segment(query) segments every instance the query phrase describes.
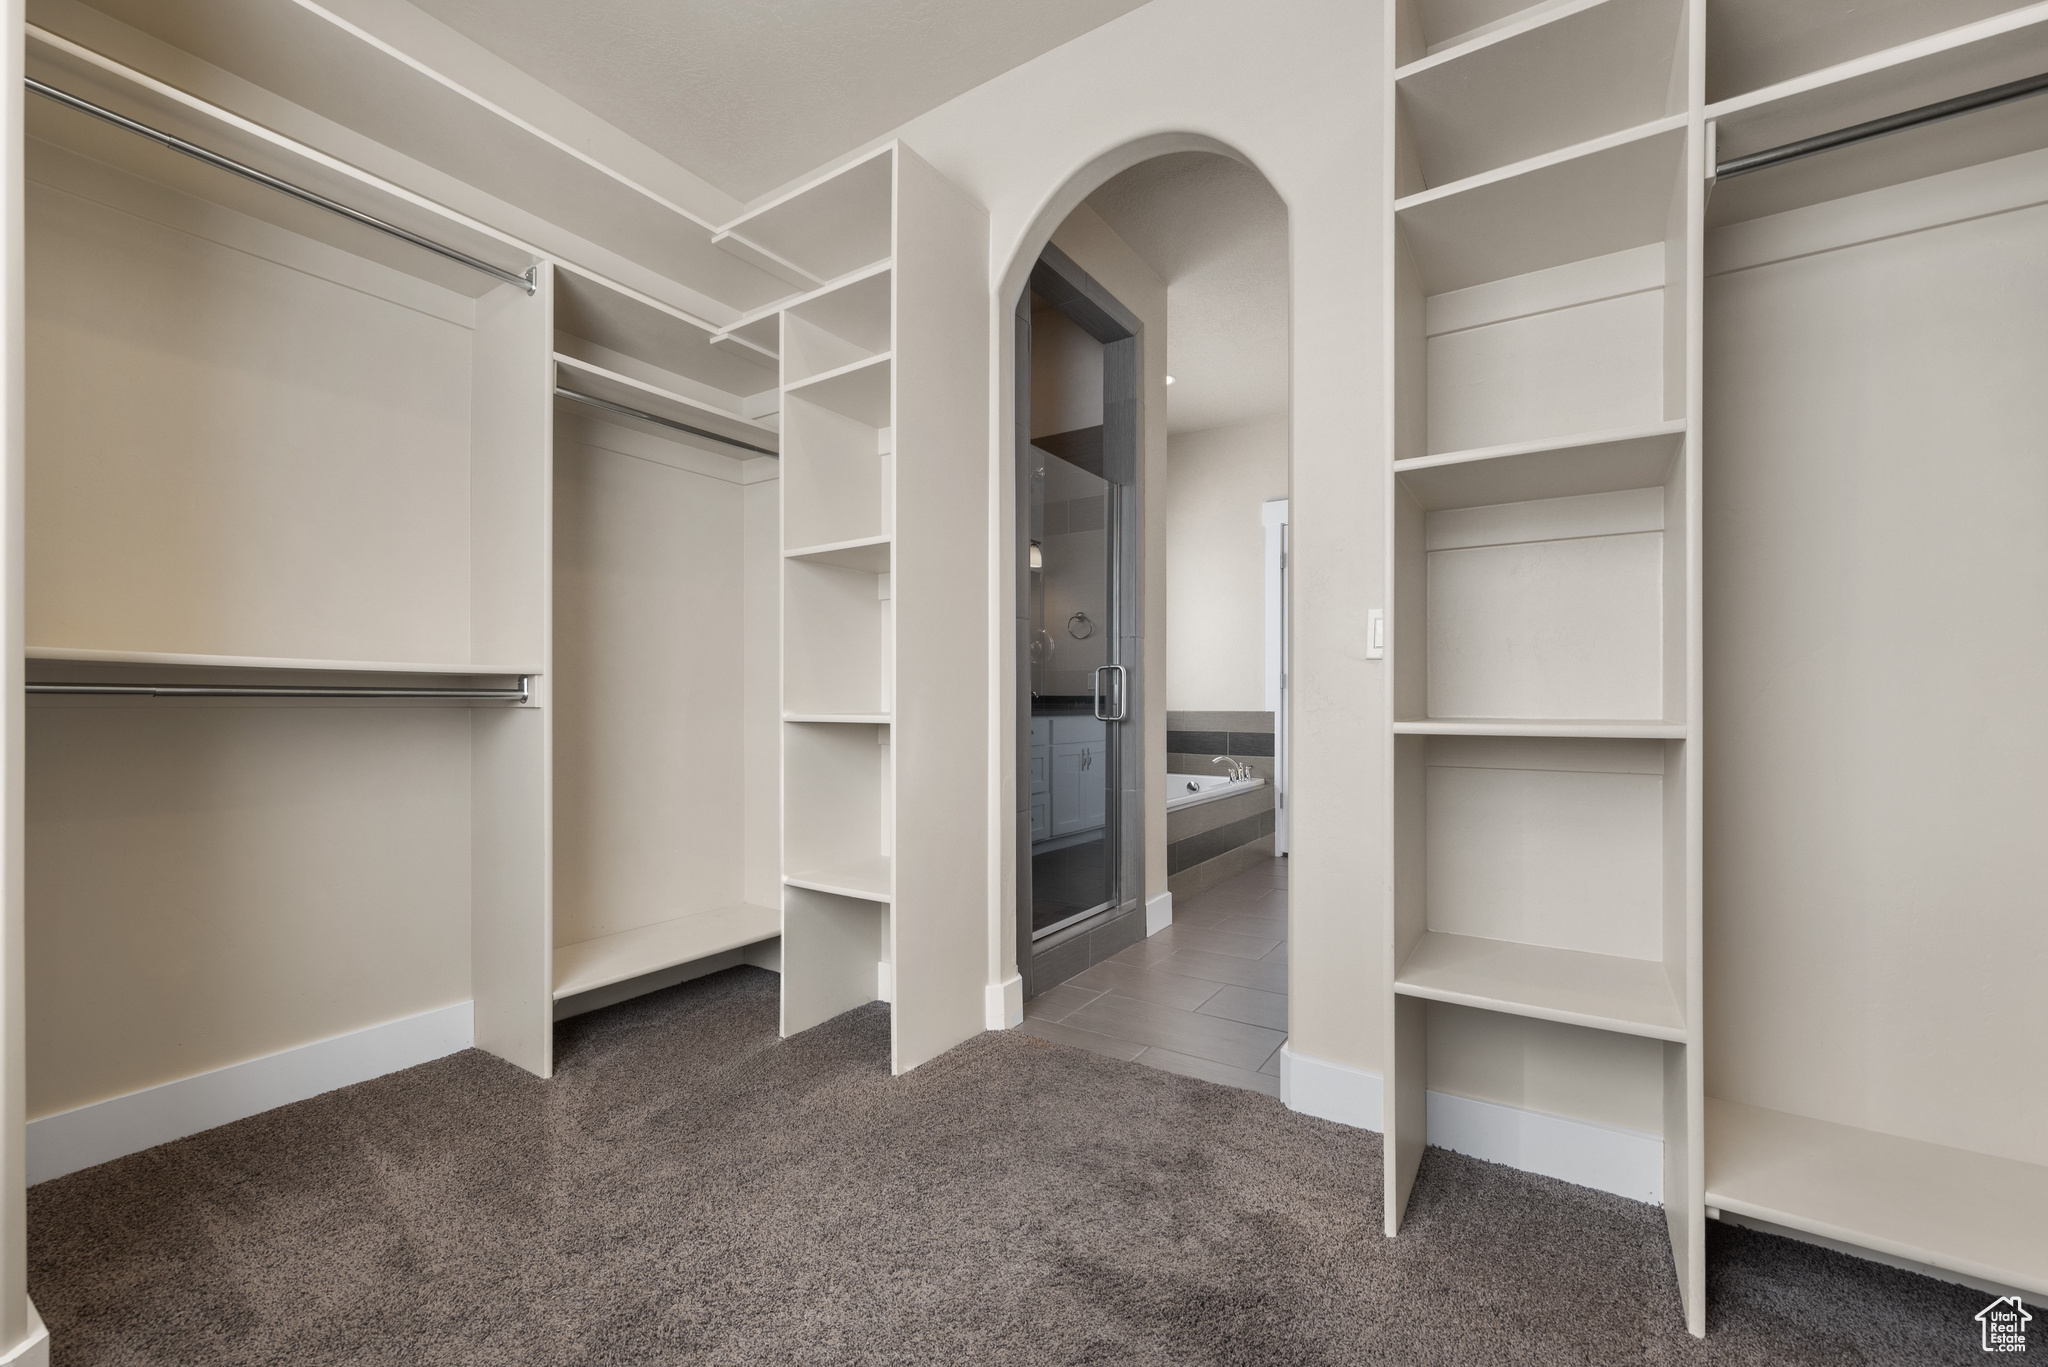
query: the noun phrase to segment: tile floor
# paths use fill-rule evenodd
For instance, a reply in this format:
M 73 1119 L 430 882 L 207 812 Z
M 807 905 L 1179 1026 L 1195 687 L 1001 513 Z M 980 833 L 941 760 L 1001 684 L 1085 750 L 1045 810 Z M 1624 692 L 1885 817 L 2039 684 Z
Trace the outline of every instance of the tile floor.
M 1174 924 L 1026 1003 L 1023 1030 L 1038 1037 L 1278 1097 L 1280 1048 L 1287 1038 L 1287 860 L 1279 857 L 1174 906 Z

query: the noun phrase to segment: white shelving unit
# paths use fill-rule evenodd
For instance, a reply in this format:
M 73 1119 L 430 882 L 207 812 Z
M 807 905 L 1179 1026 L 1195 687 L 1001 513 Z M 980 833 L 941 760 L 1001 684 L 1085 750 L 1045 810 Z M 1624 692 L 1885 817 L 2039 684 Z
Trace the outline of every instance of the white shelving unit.
M 1704 1327 L 1700 958 L 1699 588 L 1700 204 L 1704 197 L 1703 14 L 1697 0 L 1604 0 L 1533 7 L 1465 35 L 1432 32 L 1449 8 L 1420 2 L 1390 19 L 1388 321 L 1390 670 L 1392 912 L 1386 940 L 1386 1231 L 1398 1232 L 1425 1143 L 1432 1010 L 1473 1009 L 1659 1041 L 1666 1142 L 1664 1201 L 1687 1319 Z M 1639 1079 L 1589 1080 L 1595 1090 Z
M 792 1034 L 878 998 L 892 1003 L 893 1068 L 905 1072 L 983 1027 L 985 835 L 978 815 L 985 800 L 986 658 L 955 625 L 984 618 L 986 556 L 973 549 L 974 528 L 986 515 L 986 464 L 972 455 L 986 439 L 985 216 L 905 147 L 893 145 L 764 205 L 720 231 L 720 244 L 806 288 L 781 306 L 772 340 L 756 318 L 741 321 L 727 336 L 780 356 L 782 379 L 783 1032 Z
M 2044 924 L 2028 913 L 2040 775 L 1981 753 L 1949 718 L 2048 669 L 2004 628 L 2048 583 L 2029 532 L 1986 528 L 1985 503 L 2037 498 L 2037 388 L 2013 378 L 2041 364 L 2038 255 L 2021 246 L 2048 142 L 2039 101 L 2021 101 L 1717 182 L 1715 163 L 2030 76 L 2048 66 L 2048 5 L 1974 0 L 1948 5 L 1843 6 L 1822 0 L 1575 0 L 1526 6 L 1418 0 L 1390 8 L 1388 324 L 1391 890 L 1386 989 L 1387 1231 L 1398 1231 L 1426 1138 L 1432 1011 L 1481 1010 L 1656 1041 L 1662 1066 L 1665 1210 L 1686 1323 L 1705 1333 L 1704 1222 L 1725 1213 L 2031 1294 L 2048 1294 L 2048 1155 L 2023 1103 L 1979 1104 L 1965 1089 L 2026 1068 L 2022 1008 L 1969 979 L 1957 942 L 1998 943 L 2001 956 L 2039 955 Z M 1843 645 L 1845 623 L 1898 610 L 1940 622 L 1904 665 Z M 1707 799 L 1717 803 L 1716 845 L 1701 840 Z M 1944 338 L 1936 366 L 1913 339 Z

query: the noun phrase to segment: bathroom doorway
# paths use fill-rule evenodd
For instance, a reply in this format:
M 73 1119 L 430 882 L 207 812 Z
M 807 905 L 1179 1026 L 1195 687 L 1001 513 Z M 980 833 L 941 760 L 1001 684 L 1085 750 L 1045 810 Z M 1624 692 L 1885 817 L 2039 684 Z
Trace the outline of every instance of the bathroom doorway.
M 1046 247 L 1016 305 L 1019 597 L 1019 769 L 1028 786 L 1028 830 L 1021 831 L 1018 865 L 1018 961 L 1028 999 L 1144 937 L 1142 870 L 1141 658 L 1137 646 L 1139 487 L 1138 319 L 1058 248 Z

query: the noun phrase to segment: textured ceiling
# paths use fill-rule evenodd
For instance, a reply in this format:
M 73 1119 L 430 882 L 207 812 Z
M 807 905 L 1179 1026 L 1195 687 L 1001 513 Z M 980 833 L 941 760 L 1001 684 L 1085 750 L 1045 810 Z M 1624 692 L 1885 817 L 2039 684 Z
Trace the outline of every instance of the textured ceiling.
M 1169 287 L 1168 370 L 1177 382 L 1167 393 L 1170 432 L 1198 430 L 1285 411 L 1289 395 L 1289 254 L 1287 212 L 1282 200 L 1258 171 L 1227 157 L 1187 152 L 1145 161 L 1112 179 L 1090 196 L 1087 202 Z
M 740 200 L 751 200 L 948 100 L 1145 3 L 1141 0 L 575 0 L 412 0 L 428 14 Z

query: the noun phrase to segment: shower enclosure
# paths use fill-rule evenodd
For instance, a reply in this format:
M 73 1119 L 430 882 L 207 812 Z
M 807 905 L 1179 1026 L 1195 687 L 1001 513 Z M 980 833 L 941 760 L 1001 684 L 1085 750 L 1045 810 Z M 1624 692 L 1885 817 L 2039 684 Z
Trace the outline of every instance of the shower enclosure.
M 1021 793 L 1018 872 L 1018 957 L 1027 998 L 1142 938 L 1142 783 L 1137 595 L 1139 323 L 1057 248 L 1046 248 L 1017 307 L 1019 719 Z

